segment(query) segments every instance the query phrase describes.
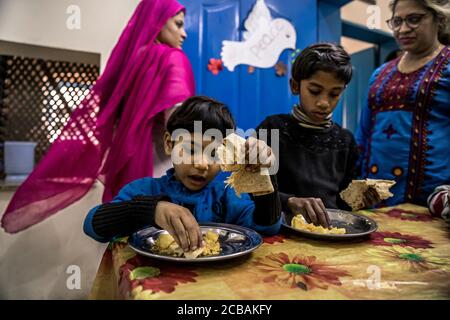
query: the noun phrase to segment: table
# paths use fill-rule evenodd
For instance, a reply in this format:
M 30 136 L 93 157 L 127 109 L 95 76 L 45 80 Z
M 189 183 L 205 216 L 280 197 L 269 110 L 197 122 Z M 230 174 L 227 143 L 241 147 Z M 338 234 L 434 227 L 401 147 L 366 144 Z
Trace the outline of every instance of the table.
M 222 300 L 237 299 L 450 299 L 450 249 L 449 226 L 444 220 L 430 217 L 428 209 L 410 204 L 403 204 L 395 207 L 361 211 L 357 213 L 374 219 L 378 224 L 378 230 L 364 241 L 339 243 L 315 241 L 284 232 L 278 235 L 264 238 L 264 244 L 250 255 L 233 260 L 212 263 L 180 264 L 164 262 L 138 255 L 128 247 L 125 238 L 110 244 L 103 257 L 92 288 L 90 299 L 218 299 Z

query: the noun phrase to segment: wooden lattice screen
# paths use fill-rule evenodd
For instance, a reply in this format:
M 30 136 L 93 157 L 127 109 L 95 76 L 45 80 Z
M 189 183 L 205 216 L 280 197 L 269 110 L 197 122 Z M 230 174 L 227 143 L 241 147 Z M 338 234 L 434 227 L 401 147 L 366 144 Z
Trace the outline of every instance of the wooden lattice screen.
M 59 135 L 63 126 L 67 121 L 71 113 L 88 93 L 90 89 L 97 79 L 99 74 L 98 66 L 89 64 L 59 61 L 53 61 L 15 56 L 0 56 L 0 142 L 11 140 L 16 141 L 32 141 L 37 142 L 35 157 L 36 164 L 45 153 L 50 145 Z M 3 143 L 1 143 L 0 154 L 1 163 L 0 174 L 3 174 Z

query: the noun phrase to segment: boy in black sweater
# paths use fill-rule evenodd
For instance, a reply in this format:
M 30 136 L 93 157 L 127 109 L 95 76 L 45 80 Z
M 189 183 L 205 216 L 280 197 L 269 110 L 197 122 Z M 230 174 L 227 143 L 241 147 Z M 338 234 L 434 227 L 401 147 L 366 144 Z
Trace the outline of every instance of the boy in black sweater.
M 290 82 L 292 93 L 300 95 L 299 104 L 294 106 L 291 114 L 282 114 L 270 116 L 259 125 L 259 129 L 279 129 L 279 168 L 277 177 L 282 207 L 285 212 L 301 213 L 307 221 L 327 227 L 330 223 L 326 208 L 339 208 L 349 210 L 348 206 L 340 199 L 339 194 L 356 176 L 356 164 L 358 157 L 358 150 L 352 133 L 332 121 L 332 113 L 352 76 L 352 68 L 349 55 L 341 46 L 328 43 L 319 43 L 311 46 L 302 51 L 293 64 Z M 271 145 L 270 137 L 267 142 Z

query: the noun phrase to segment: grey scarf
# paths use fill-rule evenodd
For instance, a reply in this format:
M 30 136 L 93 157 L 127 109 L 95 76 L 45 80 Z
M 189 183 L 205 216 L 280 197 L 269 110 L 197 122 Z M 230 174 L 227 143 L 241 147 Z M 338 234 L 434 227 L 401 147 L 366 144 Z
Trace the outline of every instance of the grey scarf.
M 303 111 L 301 106 L 298 105 L 294 105 L 292 112 L 293 117 L 297 120 L 299 121 L 299 125 L 306 128 L 319 129 L 325 129 L 330 127 L 332 123 L 332 114 L 331 114 L 323 121 L 319 123 L 313 120 Z

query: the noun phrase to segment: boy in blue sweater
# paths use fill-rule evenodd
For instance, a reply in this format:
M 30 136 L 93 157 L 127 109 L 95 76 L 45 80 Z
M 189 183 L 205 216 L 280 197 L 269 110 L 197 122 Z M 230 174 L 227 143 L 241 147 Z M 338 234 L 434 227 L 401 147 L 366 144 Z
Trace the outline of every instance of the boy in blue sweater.
M 186 100 L 170 117 L 167 123 L 164 143 L 165 153 L 172 156 L 173 168 L 168 170 L 165 176 L 158 178 L 148 177 L 136 180 L 123 187 L 111 203 L 105 203 L 90 210 L 84 222 L 84 232 L 97 241 L 107 242 L 119 237 L 127 236 L 144 227 L 153 226 L 167 230 L 184 251 L 195 250 L 202 245 L 202 236 L 198 223 L 205 222 L 214 222 L 234 224 L 251 228 L 264 234 L 271 235 L 278 233 L 280 226 L 281 205 L 275 176 L 270 176 L 275 192 L 257 197 L 242 193 L 240 198 L 236 196 L 234 189 L 225 186 L 224 180 L 228 176 L 220 172 L 220 166 L 217 161 L 211 161 L 215 156 L 215 149 L 211 148 L 211 139 L 205 139 L 205 133 L 210 129 L 217 129 L 224 138 L 228 129 L 235 130 L 235 123 L 226 105 L 209 98 L 198 96 Z M 261 162 L 268 163 L 267 159 L 274 161 L 271 149 L 263 141 L 250 138 L 246 141 L 246 170 L 255 172 L 263 166 Z M 194 124 L 201 120 L 202 146 L 195 146 Z M 188 138 L 178 139 L 176 133 L 183 130 L 188 133 Z M 249 155 L 258 154 L 258 160 L 249 165 Z M 173 161 L 187 156 L 189 161 Z M 206 150 L 212 150 L 208 158 Z

